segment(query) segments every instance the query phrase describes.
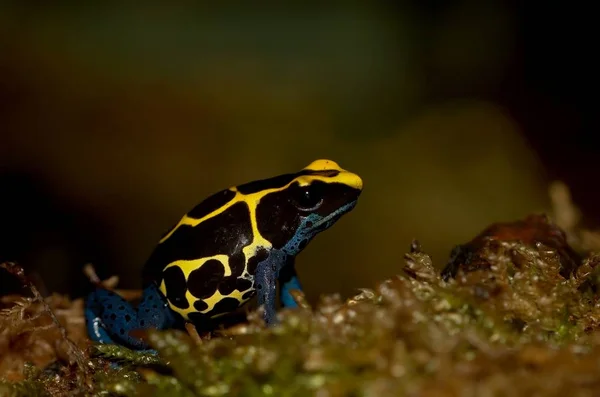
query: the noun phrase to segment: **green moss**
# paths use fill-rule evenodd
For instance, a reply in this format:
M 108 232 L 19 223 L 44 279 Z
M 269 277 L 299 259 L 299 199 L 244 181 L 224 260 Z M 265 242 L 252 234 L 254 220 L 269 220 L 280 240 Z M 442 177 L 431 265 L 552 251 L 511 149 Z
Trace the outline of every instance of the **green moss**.
M 5 381 L 0 380 L 0 396 L 7 397 L 48 397 L 50 396 L 46 391 L 43 384 L 33 381 L 24 381 L 16 383 Z
M 185 331 L 148 331 L 146 340 L 159 352 L 159 356 L 131 351 L 117 346 L 93 346 L 89 363 L 93 377 L 85 393 L 94 395 L 237 396 L 301 396 L 321 394 L 331 396 L 390 396 L 418 394 L 447 395 L 473 395 L 484 389 L 492 395 L 506 394 L 515 395 L 554 395 L 558 393 L 592 395 L 600 386 L 595 379 L 600 379 L 597 357 L 600 352 L 600 338 L 596 333 L 600 319 L 595 288 L 597 256 L 588 258 L 570 280 L 560 277 L 557 254 L 542 247 L 534 248 L 516 243 L 496 243 L 483 246 L 480 253 L 494 265 L 488 269 L 459 274 L 448 283 L 441 280 L 428 255 L 413 246 L 398 274 L 372 289 L 364 289 L 355 297 L 345 300 L 336 295 L 324 296 L 313 309 L 302 300 L 302 309 L 279 311 L 280 325 L 272 328 L 264 327 L 257 312 L 250 314 L 248 323 L 218 332 L 198 344 Z M 43 395 L 44 391 L 57 390 L 56 376 L 38 371 L 29 375 L 25 381 L 15 384 L 1 383 L 0 387 L 17 395 Z M 84 369 L 72 366 L 61 371 L 61 390 L 81 390 Z M 109 365 L 109 359 L 120 364 L 118 368 Z

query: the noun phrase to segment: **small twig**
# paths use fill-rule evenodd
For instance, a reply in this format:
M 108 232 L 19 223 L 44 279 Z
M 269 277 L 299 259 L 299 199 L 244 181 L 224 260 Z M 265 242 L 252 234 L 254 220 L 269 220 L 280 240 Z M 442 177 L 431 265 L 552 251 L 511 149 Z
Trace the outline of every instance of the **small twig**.
M 102 283 L 96 272 L 92 264 L 88 263 L 88 264 L 84 265 L 83 270 L 84 273 L 92 283 L 97 285 Z
M 185 326 L 185 327 L 189 335 L 196 345 L 201 345 L 203 342 L 201 337 L 198 332 L 196 327 L 191 323 L 186 321 Z
M 42 296 L 46 296 L 50 295 L 48 290 L 40 274 L 36 272 L 31 272 L 33 273 L 30 273 L 29 277 L 32 283 L 36 285 Z
M 312 309 L 311 305 L 308 302 L 303 291 L 295 289 L 293 289 L 289 291 L 299 308 L 311 311 Z
M 83 272 L 87 276 L 91 283 L 99 287 L 102 287 L 111 290 L 115 288 L 119 281 L 118 276 L 113 276 L 105 280 L 101 280 L 98 276 L 92 264 L 88 263 L 89 264 L 84 265 Z
M 119 281 L 118 276 L 112 276 L 105 280 L 101 280 L 98 276 L 92 264 L 88 262 L 83 269 L 83 273 L 87 276 L 91 283 L 100 288 L 104 288 L 112 291 L 118 294 L 126 300 L 129 301 L 135 300 L 141 298 L 143 293 L 140 289 L 115 289 Z
M 567 185 L 560 181 L 554 181 L 549 188 L 549 193 L 553 210 L 553 217 L 556 224 L 566 232 L 569 243 L 576 245 L 586 251 L 595 251 L 600 249 L 600 231 L 596 230 L 589 230 L 582 225 L 582 212 L 574 203 L 569 189 Z
M 553 210 L 555 221 L 559 227 L 569 232 L 573 232 L 581 221 L 581 212 L 577 206 L 573 203 L 570 191 L 567 185 L 560 181 L 554 181 L 549 188 L 549 193 Z

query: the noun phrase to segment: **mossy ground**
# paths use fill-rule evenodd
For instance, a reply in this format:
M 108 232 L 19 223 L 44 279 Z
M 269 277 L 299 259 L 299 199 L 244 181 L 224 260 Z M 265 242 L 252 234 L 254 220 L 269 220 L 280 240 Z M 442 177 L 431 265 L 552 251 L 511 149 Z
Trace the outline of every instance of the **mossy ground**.
M 260 319 L 260 311 L 249 313 L 248 321 L 201 338 L 183 331 L 149 332 L 145 337 L 160 354 L 160 359 L 114 346 L 92 346 L 85 336 L 82 301 L 54 295 L 40 302 L 40 297 L 3 297 L 0 318 L 0 384 L 0 395 L 63 395 L 278 396 L 552 396 L 557 395 L 592 396 L 600 394 L 600 301 L 597 294 L 600 257 L 584 247 L 591 235 L 568 223 L 561 224 L 571 242 L 585 257 L 569 277 L 562 276 L 564 250 L 541 243 L 537 238 L 527 242 L 489 238 L 482 239 L 473 254 L 487 265 L 458 271 L 456 277 L 445 283 L 438 269 L 417 242 L 411 244 L 395 276 L 346 300 L 334 295 L 324 297 L 312 308 L 297 294 L 300 309 L 280 311 L 280 326 L 266 329 Z M 110 366 L 110 357 L 118 357 L 119 367 Z

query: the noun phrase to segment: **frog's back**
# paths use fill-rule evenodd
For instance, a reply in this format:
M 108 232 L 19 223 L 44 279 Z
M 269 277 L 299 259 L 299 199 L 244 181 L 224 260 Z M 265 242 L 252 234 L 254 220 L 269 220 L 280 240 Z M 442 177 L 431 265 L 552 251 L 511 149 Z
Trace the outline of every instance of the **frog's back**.
M 171 264 L 178 261 L 187 261 L 222 254 L 230 254 L 224 250 L 232 245 L 226 241 L 234 238 L 237 242 L 240 238 L 233 233 L 228 233 L 227 226 L 236 220 L 241 225 L 245 225 L 244 218 L 248 218 L 246 208 L 242 205 L 231 207 L 226 211 L 221 210 L 235 197 L 235 192 L 229 189 L 225 189 L 207 198 L 182 217 L 180 221 L 163 234 L 159 242 L 145 264 L 143 274 L 145 283 L 154 282 L 160 284 L 162 277 L 162 272 Z M 238 226 L 236 231 L 246 234 L 242 227 Z
M 239 270 L 237 265 L 244 261 L 243 254 L 243 249 L 252 244 L 258 248 L 272 245 L 258 231 L 261 221 L 256 215 L 256 208 L 261 198 L 274 190 L 283 188 L 303 172 L 286 174 L 270 178 L 251 182 L 220 191 L 208 197 L 183 216 L 180 221 L 162 236 L 157 246 L 146 263 L 143 274 L 145 283 L 153 282 L 160 283 L 167 267 L 174 262 L 183 260 L 187 261 L 219 255 L 231 256 L 234 268 L 232 272 Z

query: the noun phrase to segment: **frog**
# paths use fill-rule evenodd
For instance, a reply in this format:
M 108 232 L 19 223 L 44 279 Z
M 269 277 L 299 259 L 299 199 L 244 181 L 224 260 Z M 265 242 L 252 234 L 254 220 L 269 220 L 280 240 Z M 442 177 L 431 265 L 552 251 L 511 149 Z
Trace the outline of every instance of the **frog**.
M 262 312 L 262 318 L 267 327 L 277 324 L 277 303 L 283 308 L 297 308 L 292 290 L 304 291 L 295 266 L 296 257 L 315 236 L 328 229 L 355 207 L 363 189 L 363 182 L 360 176 L 344 169 L 333 160 L 318 159 L 299 171 L 245 183 L 222 190 L 207 197 L 188 212 L 161 237 L 142 268 L 142 295 L 139 303 L 134 305 L 112 290 L 99 285 L 86 297 L 85 312 L 87 332 L 93 343 L 116 344 L 135 350 L 151 350 L 138 331 L 150 329 L 165 330 L 190 323 L 198 327 L 208 327 L 224 315 L 235 311 L 255 297 Z

